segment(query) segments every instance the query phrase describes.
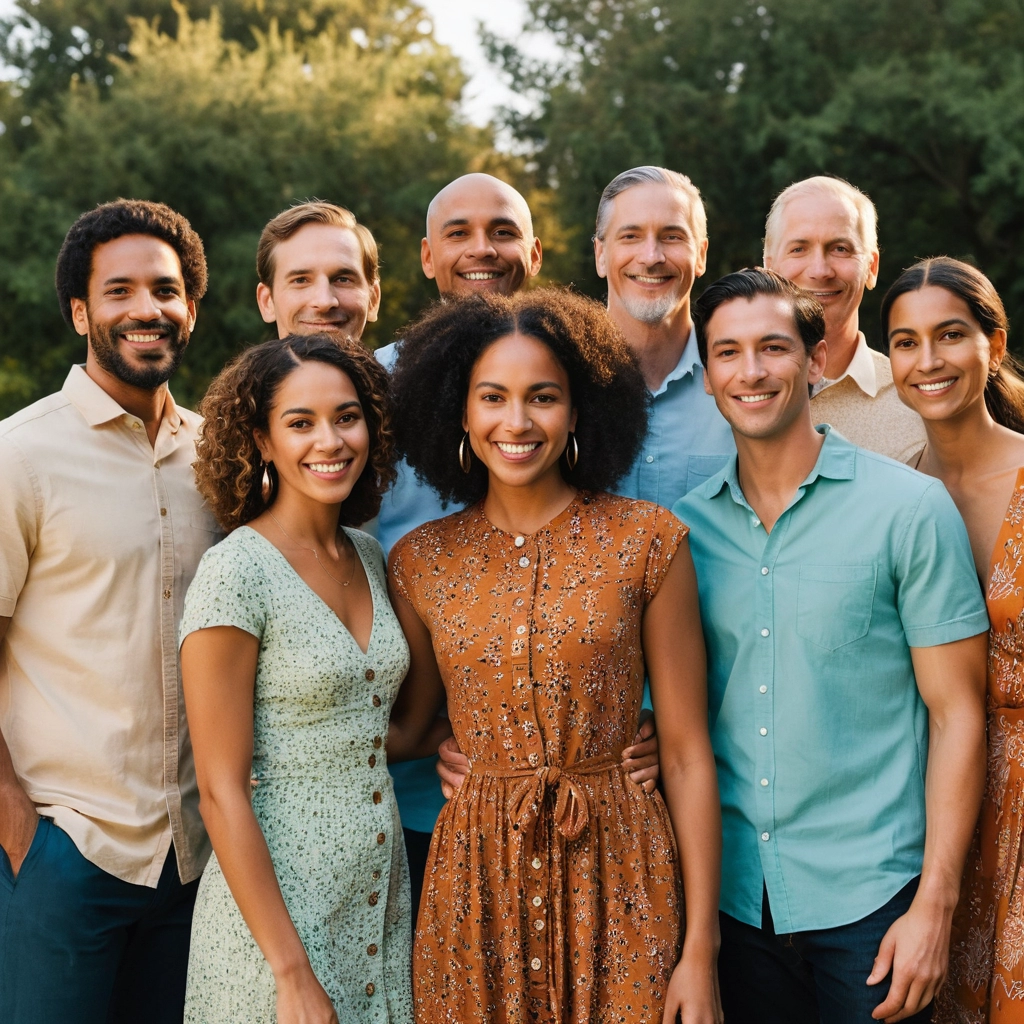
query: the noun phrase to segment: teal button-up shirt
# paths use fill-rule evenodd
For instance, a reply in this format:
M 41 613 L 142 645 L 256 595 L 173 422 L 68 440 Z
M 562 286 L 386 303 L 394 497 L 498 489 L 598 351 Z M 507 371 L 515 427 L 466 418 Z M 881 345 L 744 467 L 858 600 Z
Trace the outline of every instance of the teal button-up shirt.
M 922 869 L 925 833 L 925 780 L 929 717 L 917 688 L 909 649 L 941 645 L 985 632 L 989 624 L 964 524 L 942 484 L 901 464 L 858 448 L 824 425 L 825 438 L 817 463 L 769 534 L 741 492 L 735 456 L 724 469 L 674 505 L 673 512 L 689 525 L 708 657 L 709 712 L 723 811 L 722 911 L 759 928 L 765 888 L 777 933 L 833 928 L 862 919 L 882 906 Z

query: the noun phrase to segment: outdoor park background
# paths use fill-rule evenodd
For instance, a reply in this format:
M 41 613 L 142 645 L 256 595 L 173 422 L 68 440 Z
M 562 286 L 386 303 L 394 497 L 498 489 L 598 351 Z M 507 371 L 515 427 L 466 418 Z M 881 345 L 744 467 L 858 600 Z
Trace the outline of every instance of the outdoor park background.
M 439 187 L 466 170 L 488 170 L 512 181 L 529 198 L 545 248 L 543 282 L 573 283 L 583 292 L 603 297 L 589 242 L 599 190 L 619 171 L 640 163 L 662 164 L 688 173 L 706 196 L 711 243 L 706 281 L 759 259 L 764 218 L 774 193 L 795 179 L 822 171 L 842 175 L 864 189 L 879 206 L 883 271 L 861 321 L 872 343 L 878 344 L 877 299 L 903 267 L 919 257 L 945 253 L 973 261 L 992 277 L 1019 327 L 1010 340 L 1024 346 L 1024 0 L 524 0 L 537 35 L 484 41 L 512 101 L 481 126 L 459 58 L 437 40 L 425 7 L 405 0 L 5 0 L 0 15 L 0 417 L 59 387 L 71 362 L 84 359 L 84 344 L 61 321 L 52 285 L 54 260 L 64 233 L 78 213 L 118 195 L 162 200 L 187 215 L 206 243 L 211 281 L 188 356 L 171 387 L 190 406 L 230 354 L 271 334 L 255 309 L 254 247 L 264 221 L 292 203 L 316 196 L 350 207 L 381 242 L 384 305 L 366 340 L 383 344 L 436 293 L 420 272 L 418 252 L 426 204 Z

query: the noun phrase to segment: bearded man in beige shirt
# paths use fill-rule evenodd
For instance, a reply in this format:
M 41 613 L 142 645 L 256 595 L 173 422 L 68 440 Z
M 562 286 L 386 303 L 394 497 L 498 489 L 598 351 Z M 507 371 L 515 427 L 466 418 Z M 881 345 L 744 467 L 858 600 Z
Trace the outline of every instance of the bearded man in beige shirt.
M 859 327 L 859 310 L 865 291 L 875 287 L 878 271 L 877 211 L 868 196 L 842 179 L 820 175 L 791 184 L 775 199 L 766 221 L 763 263 L 817 298 L 824 309 L 828 352 L 824 378 L 812 389 L 812 416 L 815 423 L 829 423 L 856 445 L 905 463 L 915 459 L 925 445 L 924 425 L 919 416 L 900 401 L 895 389 L 887 355 L 870 349 Z
M 177 629 L 186 588 L 205 549 L 218 539 L 217 525 L 195 490 L 192 467 L 199 417 L 176 406 L 166 384 L 184 354 L 208 277 L 202 243 L 185 218 L 159 203 L 118 199 L 86 213 L 70 228 L 57 261 L 56 285 L 64 318 L 88 343 L 86 364 L 72 367 L 63 389 L 0 423 L 0 820 L 0 1021 L 15 1024 L 181 1021 L 192 907 L 208 847 L 201 820 L 177 662 Z

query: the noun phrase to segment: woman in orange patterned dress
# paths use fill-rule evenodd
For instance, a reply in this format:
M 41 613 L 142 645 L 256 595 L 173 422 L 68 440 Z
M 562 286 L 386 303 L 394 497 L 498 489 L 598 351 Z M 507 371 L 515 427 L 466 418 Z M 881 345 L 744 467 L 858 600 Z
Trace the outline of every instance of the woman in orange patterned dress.
M 413 971 L 416 1020 L 422 1024 L 612 1024 L 713 1023 L 722 1021 L 716 974 L 720 822 L 714 763 L 708 734 L 705 667 L 695 577 L 683 525 L 659 506 L 601 493 L 629 469 L 646 432 L 646 389 L 636 361 L 600 306 L 565 291 L 535 291 L 512 297 L 480 297 L 437 305 L 405 334 L 393 384 L 399 442 L 409 463 L 446 498 L 470 507 L 407 534 L 392 550 L 390 573 L 394 604 L 410 644 L 412 665 L 392 717 L 393 729 L 415 733 L 426 729 L 445 695 L 452 729 L 472 765 L 464 784 L 443 810 L 434 832 L 417 926 Z M 630 780 L 619 762 L 636 731 L 646 669 L 658 718 L 664 799 Z
M 936 1001 L 934 1020 L 940 1024 L 1024 1024 L 1024 495 L 1024 384 L 1006 350 L 1008 321 L 1002 304 L 990 281 L 975 268 L 949 258 L 935 258 L 912 266 L 894 283 L 882 302 L 882 326 L 890 347 L 893 376 L 902 400 L 924 418 L 928 440 L 917 469 L 943 480 L 966 522 L 991 621 L 987 692 L 988 718 L 988 769 L 982 811 L 953 918 L 948 978 Z

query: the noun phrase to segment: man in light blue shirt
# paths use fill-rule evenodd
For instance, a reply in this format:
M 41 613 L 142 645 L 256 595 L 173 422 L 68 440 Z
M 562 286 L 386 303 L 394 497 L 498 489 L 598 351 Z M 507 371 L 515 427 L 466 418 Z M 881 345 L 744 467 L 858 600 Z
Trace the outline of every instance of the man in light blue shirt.
M 772 272 L 757 269 L 730 275 L 708 288 L 693 310 L 708 387 L 736 436 L 737 456 L 673 508 L 690 527 L 708 655 L 710 716 L 723 808 L 721 987 L 726 1020 L 807 1024 L 929 1019 L 929 1003 L 945 975 L 951 918 L 982 792 L 985 742 L 984 699 L 987 619 L 965 528 L 942 483 L 851 444 L 828 427 L 813 427 L 808 390 L 825 369 L 824 319 L 818 302 Z

